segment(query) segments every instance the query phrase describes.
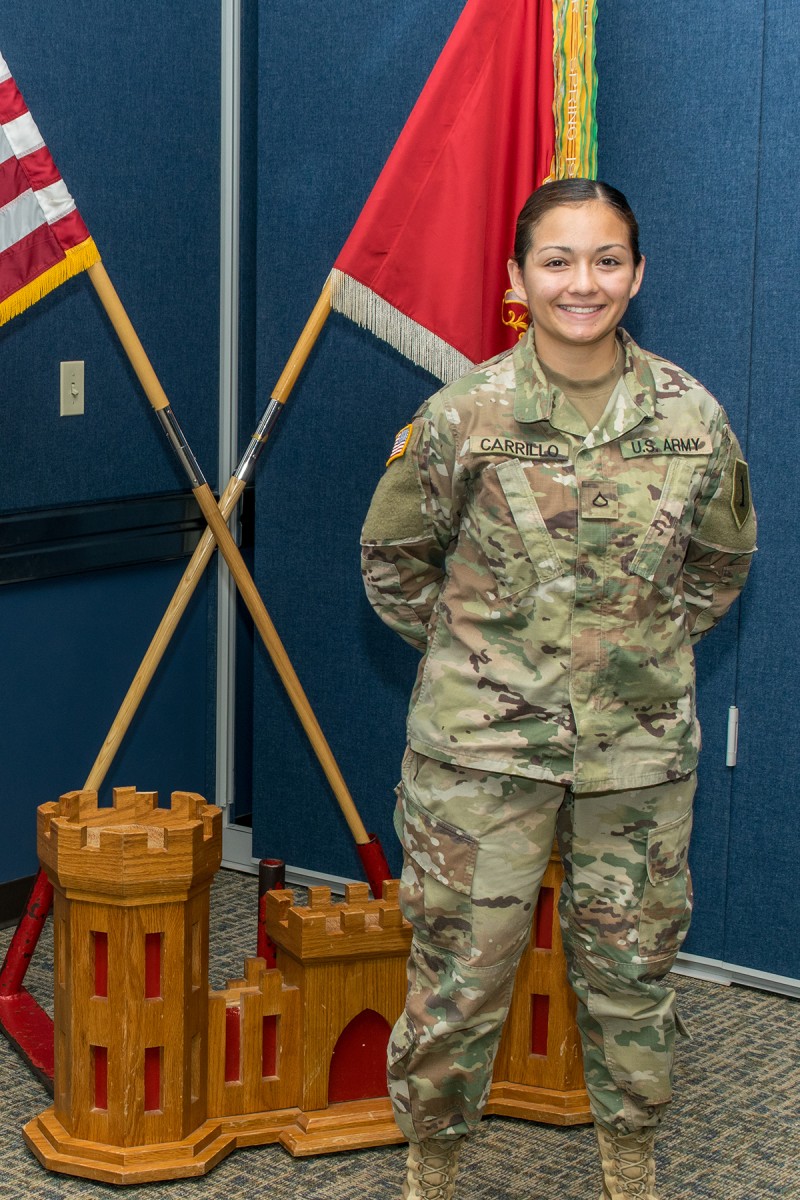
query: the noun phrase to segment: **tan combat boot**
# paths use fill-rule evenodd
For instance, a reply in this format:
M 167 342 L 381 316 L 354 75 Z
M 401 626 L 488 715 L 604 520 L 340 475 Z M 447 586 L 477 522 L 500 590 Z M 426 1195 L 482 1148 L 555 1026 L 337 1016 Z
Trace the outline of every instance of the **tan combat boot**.
M 417 1143 L 409 1143 L 408 1172 L 402 1195 L 402 1200 L 453 1200 L 455 1189 L 455 1180 L 461 1139 L 433 1139 Z
M 653 1154 L 655 1135 L 654 1128 L 646 1128 L 627 1134 L 613 1133 L 600 1126 L 595 1126 L 601 1155 L 604 1184 L 600 1200 L 658 1200 L 655 1188 L 655 1166 Z

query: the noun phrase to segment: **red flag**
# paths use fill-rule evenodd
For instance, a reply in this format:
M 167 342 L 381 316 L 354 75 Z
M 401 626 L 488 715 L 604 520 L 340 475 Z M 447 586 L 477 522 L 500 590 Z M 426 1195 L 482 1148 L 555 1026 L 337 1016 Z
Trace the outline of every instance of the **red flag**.
M 393 345 L 399 351 L 443 380 L 450 380 L 471 366 L 512 346 L 519 336 L 520 313 L 505 303 L 508 281 L 506 262 L 512 251 L 516 216 L 528 195 L 550 173 L 555 146 L 552 0 L 468 0 L 352 232 L 336 261 L 331 275 L 333 307 Z
M 0 56 L 0 326 L 66 280 L 99 260 L 99 254 L 11 75 L 4 59 Z

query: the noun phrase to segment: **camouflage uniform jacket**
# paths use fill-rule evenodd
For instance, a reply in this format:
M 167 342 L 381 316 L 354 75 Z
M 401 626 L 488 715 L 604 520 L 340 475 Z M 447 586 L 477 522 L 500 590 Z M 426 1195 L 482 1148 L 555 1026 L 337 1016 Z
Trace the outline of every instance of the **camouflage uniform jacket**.
M 560 390 L 550 388 L 535 354 L 532 336 L 438 392 L 418 411 L 376 491 L 362 534 L 363 573 L 369 600 L 386 623 L 424 652 L 409 708 L 408 731 L 411 748 L 430 757 L 481 769 L 550 780 L 586 792 L 640 787 L 681 776 L 695 768 L 701 738 L 695 712 L 693 641 L 711 628 L 732 604 L 745 581 L 756 539 L 747 468 L 724 411 L 699 383 L 669 362 L 643 351 L 621 330 L 625 368 L 603 417 L 591 432 Z

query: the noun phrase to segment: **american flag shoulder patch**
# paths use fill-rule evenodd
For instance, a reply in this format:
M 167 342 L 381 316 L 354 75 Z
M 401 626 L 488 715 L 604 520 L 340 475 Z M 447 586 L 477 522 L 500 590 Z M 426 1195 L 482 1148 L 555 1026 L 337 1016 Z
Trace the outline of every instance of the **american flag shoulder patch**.
M 386 462 L 386 466 L 390 465 L 393 461 L 403 456 L 409 444 L 414 425 L 410 423 L 402 427 L 397 434 L 389 457 Z

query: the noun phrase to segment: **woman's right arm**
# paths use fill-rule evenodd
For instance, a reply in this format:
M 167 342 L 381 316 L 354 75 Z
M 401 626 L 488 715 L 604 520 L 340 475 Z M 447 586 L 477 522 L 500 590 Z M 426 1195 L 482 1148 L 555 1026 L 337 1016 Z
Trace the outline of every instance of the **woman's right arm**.
M 421 652 L 427 648 L 427 632 L 445 574 L 447 550 L 456 535 L 461 499 L 461 476 L 456 466 L 457 450 L 455 434 L 443 412 L 434 417 L 427 405 L 412 422 L 412 431 L 402 455 L 391 461 L 375 492 L 361 535 L 363 578 L 368 599 L 381 619 Z

